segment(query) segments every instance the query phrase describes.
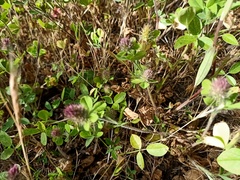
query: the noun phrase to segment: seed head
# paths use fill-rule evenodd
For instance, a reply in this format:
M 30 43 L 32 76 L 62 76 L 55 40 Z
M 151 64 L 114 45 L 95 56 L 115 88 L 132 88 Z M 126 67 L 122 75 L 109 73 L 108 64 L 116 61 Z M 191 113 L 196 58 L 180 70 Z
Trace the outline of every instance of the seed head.
M 151 29 L 151 26 L 148 24 L 144 25 L 144 27 L 142 29 L 140 36 L 140 40 L 143 41 L 147 42 L 148 41 Z

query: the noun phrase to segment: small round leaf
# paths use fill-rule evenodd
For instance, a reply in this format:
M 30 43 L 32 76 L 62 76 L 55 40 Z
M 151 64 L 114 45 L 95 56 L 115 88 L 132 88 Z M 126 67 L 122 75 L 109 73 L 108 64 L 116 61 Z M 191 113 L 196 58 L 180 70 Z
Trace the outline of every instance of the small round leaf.
M 168 146 L 165 145 L 161 143 L 152 143 L 154 144 L 149 144 L 146 149 L 149 154 L 155 156 L 159 157 L 165 155 L 169 149 Z

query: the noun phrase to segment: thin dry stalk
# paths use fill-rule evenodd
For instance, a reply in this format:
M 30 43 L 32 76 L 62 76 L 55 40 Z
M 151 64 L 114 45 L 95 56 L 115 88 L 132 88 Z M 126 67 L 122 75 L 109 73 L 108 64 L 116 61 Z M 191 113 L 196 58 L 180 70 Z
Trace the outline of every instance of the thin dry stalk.
M 21 124 L 20 119 L 20 109 L 18 93 L 17 73 L 17 69 L 15 65 L 14 64 L 14 56 L 13 51 L 12 53 L 10 49 L 9 55 L 10 65 L 10 78 L 9 80 L 10 90 L 12 101 L 13 108 L 14 114 L 14 122 L 17 128 L 17 129 L 19 136 L 20 144 L 21 144 L 24 157 L 28 172 L 28 176 L 27 179 L 33 179 L 31 174 L 29 162 L 28 157 L 24 144 L 23 137 L 23 133 Z

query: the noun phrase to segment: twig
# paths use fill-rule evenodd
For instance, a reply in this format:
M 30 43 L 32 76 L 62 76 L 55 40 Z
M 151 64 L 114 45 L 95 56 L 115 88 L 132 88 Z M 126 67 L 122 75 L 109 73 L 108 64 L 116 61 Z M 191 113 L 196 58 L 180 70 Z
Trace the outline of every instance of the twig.
M 153 106 L 155 111 L 156 111 L 156 105 L 153 99 L 150 91 L 150 87 L 147 87 L 147 90 L 149 98 Z

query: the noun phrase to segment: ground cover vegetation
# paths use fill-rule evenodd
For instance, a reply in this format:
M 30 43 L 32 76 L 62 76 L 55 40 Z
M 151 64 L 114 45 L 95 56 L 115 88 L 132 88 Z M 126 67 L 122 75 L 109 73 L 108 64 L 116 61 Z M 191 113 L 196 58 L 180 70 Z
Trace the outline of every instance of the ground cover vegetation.
M 239 52 L 240 25 L 239 16 L 240 1 L 224 0 L 173 0 L 58 0 L 0 0 L 0 139 L 0 179 L 144 179 L 185 180 L 224 179 L 240 179 L 240 127 L 240 103 L 238 98 L 240 65 Z

